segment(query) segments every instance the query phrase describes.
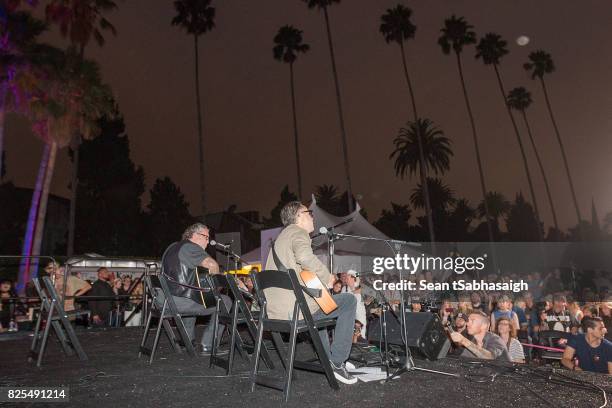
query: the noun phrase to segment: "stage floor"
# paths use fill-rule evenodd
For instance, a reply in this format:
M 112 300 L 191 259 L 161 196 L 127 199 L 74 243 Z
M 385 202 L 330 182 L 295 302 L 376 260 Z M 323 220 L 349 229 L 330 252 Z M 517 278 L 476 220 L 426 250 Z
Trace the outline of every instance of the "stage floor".
M 223 377 L 224 370 L 218 367 L 208 368 L 208 358 L 194 358 L 173 353 L 165 336 L 160 339 L 160 348 L 153 364 L 149 365 L 145 358 L 138 359 L 138 346 L 142 332 L 142 328 L 123 328 L 81 332 L 77 333 L 90 360 L 82 362 L 75 356 L 65 357 L 54 337 L 50 342 L 41 369 L 26 361 L 31 337 L 0 342 L 0 386 L 64 386 L 70 389 L 70 406 L 103 407 L 245 407 L 261 408 L 284 405 L 281 392 L 258 386 L 254 393 L 249 393 L 248 364 L 238 357 L 234 377 Z M 313 407 L 471 407 L 600 407 L 603 403 L 602 393 L 548 382 L 526 370 L 498 369 L 494 367 L 474 365 L 452 357 L 434 362 L 417 361 L 417 366 L 460 374 L 461 378 L 448 377 L 420 371 L 410 372 L 388 383 L 373 382 L 344 385 L 336 393 L 330 389 L 323 375 L 298 370 L 288 406 Z M 596 384 L 612 392 L 612 380 L 609 376 L 563 371 L 563 374 Z M 306 354 L 311 347 L 306 343 L 302 343 L 300 353 Z M 41 407 L 42 403 L 14 405 Z M 549 373 L 551 369 L 539 369 L 540 374 Z

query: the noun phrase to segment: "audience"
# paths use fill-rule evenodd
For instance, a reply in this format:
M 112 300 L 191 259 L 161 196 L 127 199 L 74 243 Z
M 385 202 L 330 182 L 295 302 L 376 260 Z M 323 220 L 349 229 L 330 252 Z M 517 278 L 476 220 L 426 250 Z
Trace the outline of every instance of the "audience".
M 523 347 L 517 338 L 517 331 L 512 320 L 505 316 L 497 319 L 495 333 L 500 336 L 506 346 L 512 362 L 521 363 L 525 363 L 525 356 Z
M 488 315 L 480 311 L 474 311 L 468 316 L 467 329 L 467 333 L 474 338 L 470 340 L 460 333 L 456 332 L 451 332 L 450 336 L 453 341 L 466 349 L 460 355 L 464 357 L 474 357 L 482 359 L 491 360 L 499 359 L 501 360 L 510 361 L 510 357 L 508 353 L 507 349 L 502 340 L 498 335 L 489 331 L 490 320 Z
M 561 361 L 562 365 L 571 370 L 597 372 L 599 373 L 612 374 L 612 343 L 605 339 L 606 329 L 601 318 L 597 317 L 585 317 L 582 321 L 582 327 L 583 333 L 571 337 L 566 347 Z
M 515 332 L 520 329 L 519 322 L 517 314 L 513 311 L 512 306 L 512 302 L 509 296 L 503 295 L 498 299 L 497 304 L 497 308 L 492 312 L 490 316 L 491 324 L 491 330 L 495 332 L 496 330 L 496 321 L 504 317 L 508 319 L 511 323 Z
M 111 273 L 107 268 L 102 267 L 97 270 L 98 279 L 93 284 L 89 294 L 91 296 L 107 297 L 104 299 L 96 299 L 89 300 L 89 307 L 91 311 L 93 324 L 97 326 L 106 326 L 110 324 L 109 316 L 114 307 L 115 301 L 113 300 L 115 293 L 110 283 Z

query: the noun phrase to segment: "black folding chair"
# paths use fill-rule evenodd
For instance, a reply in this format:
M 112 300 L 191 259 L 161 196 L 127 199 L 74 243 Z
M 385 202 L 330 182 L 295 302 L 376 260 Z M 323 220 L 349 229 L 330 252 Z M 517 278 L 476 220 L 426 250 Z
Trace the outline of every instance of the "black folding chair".
M 548 330 L 539 332 L 539 341 L 541 345 L 554 348 L 559 348 L 558 340 L 562 338 L 565 339 L 569 339 L 572 334 L 566 332 L 554 330 Z M 541 355 L 542 360 L 547 360 L 558 361 L 562 360 L 563 352 L 554 351 L 548 350 L 542 350 Z
M 302 287 L 294 270 L 286 272 L 271 270 L 267 270 L 257 273 L 250 273 L 260 302 L 261 313 L 258 325 L 255 352 L 251 375 L 251 393 L 257 384 L 283 391 L 285 401 L 288 401 L 294 368 L 324 373 L 331 388 L 335 390 L 339 389 L 328 357 L 324 349 L 318 330 L 334 327 L 336 323 L 335 319 L 324 319 L 315 321 L 310 312 L 303 293 L 308 289 Z M 270 319 L 267 315 L 267 305 L 274 300 L 265 298 L 264 289 L 276 288 L 288 290 L 294 293 L 296 300 L 291 320 Z M 264 332 L 270 332 L 285 371 L 282 379 L 258 374 L 259 358 L 262 348 Z M 317 357 L 314 361 L 305 361 L 295 360 L 296 342 L 297 335 L 301 333 L 308 334 L 311 340 Z M 285 344 L 280 333 L 289 333 L 289 343 Z
M 143 355 L 150 355 L 149 363 L 153 362 L 154 356 L 158 346 L 162 328 L 162 326 L 175 352 L 182 353 L 181 346 L 184 346 L 189 355 L 195 356 L 195 350 L 189 335 L 186 330 L 182 317 L 191 317 L 191 315 L 183 314 L 179 313 L 168 286 L 167 281 L 163 274 L 158 275 L 148 275 L 144 277 L 145 285 L 145 289 L 150 296 L 151 302 L 142 339 L 139 350 L 139 358 Z M 153 317 L 157 317 L 158 321 L 154 341 L 151 348 L 146 347 L 151 322 Z M 176 336 L 170 322 L 174 322 L 178 333 L 178 337 Z
M 213 339 L 214 337 L 209 367 L 216 365 L 226 369 L 226 375 L 231 375 L 236 350 L 245 360 L 250 361 L 248 351 L 253 352 L 256 335 L 256 323 L 253 316 L 248 308 L 241 292 L 232 276 L 215 274 L 217 275 L 207 275 L 208 284 L 211 288 L 216 301 L 217 312 L 215 318 L 217 319 L 210 322 L 213 324 Z M 217 333 L 218 323 L 223 324 L 229 331 L 231 339 L 228 359 L 223 359 L 218 354 L 218 346 L 224 333 Z M 251 336 L 251 343 L 245 343 L 240 334 L 238 328 L 239 325 L 246 325 Z M 228 310 L 221 297 L 223 289 L 233 300 L 231 310 Z M 267 350 L 264 345 L 261 355 L 265 363 L 269 367 L 273 367 L 270 357 Z
M 41 366 L 48 339 L 49 333 L 52 326 L 57 337 L 64 352 L 68 355 L 73 355 L 75 351 L 79 359 L 83 361 L 89 359 L 80 344 L 69 318 L 70 317 L 82 315 L 89 313 L 86 311 L 72 311 L 66 312 L 54 286 L 50 278 L 46 276 L 42 278 L 35 278 L 33 282 L 41 300 L 41 309 L 36 324 L 29 355 L 29 361 L 37 360 L 37 367 Z M 40 331 L 43 319 L 46 323 L 42 336 L 40 340 Z

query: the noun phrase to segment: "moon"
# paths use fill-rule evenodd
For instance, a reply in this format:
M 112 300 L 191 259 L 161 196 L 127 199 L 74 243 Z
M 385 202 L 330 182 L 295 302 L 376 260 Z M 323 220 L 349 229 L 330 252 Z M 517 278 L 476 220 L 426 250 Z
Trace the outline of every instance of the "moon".
M 528 36 L 523 35 L 521 36 L 520 36 L 516 39 L 516 43 L 520 46 L 524 46 L 528 44 L 530 40 Z

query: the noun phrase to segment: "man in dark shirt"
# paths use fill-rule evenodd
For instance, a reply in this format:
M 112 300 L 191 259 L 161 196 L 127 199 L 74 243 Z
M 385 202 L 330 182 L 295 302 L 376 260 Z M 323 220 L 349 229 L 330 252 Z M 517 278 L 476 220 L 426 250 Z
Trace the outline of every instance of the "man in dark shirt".
M 467 331 L 469 335 L 473 336 L 473 342 L 460 333 L 456 332 L 451 332 L 451 339 L 460 346 L 465 348 L 460 356 L 464 357 L 475 357 L 481 359 L 494 360 L 498 359 L 506 361 L 511 361 L 507 348 L 499 336 L 489 331 L 490 319 L 486 314 L 480 311 L 474 311 L 468 316 Z
M 216 309 L 214 305 L 202 305 L 201 292 L 188 286 L 198 286 L 196 268 L 200 266 L 208 269 L 210 274 L 219 274 L 219 265 L 205 251 L 209 241 L 209 229 L 205 224 L 197 223 L 188 227 L 182 235 L 182 240 L 171 244 L 166 250 L 162 258 L 163 273 L 167 278 L 169 288 L 179 313 L 188 314 L 192 317 L 182 317 L 187 331 L 193 342 L 195 338 L 195 326 L 196 316 L 205 316 L 213 314 Z M 210 354 L 213 342 L 213 324 L 208 324 L 204 330 L 201 342 L 201 354 L 205 355 Z M 229 297 L 222 295 L 222 299 L 229 311 L 232 303 Z M 223 326 L 219 325 L 217 330 L 220 335 L 223 331 Z M 163 294 L 158 294 L 158 298 L 163 302 Z
M 601 318 L 597 317 L 584 317 L 581 323 L 584 333 L 576 335 L 570 338 L 565 349 L 561 362 L 565 367 L 572 370 L 597 372 L 599 373 L 612 374 L 612 342 L 605 339 L 606 329 Z
M 93 284 L 91 289 L 88 293 L 89 296 L 94 296 L 107 297 L 106 299 L 90 300 L 88 302 L 92 317 L 93 324 L 97 326 L 107 326 L 109 323 L 109 315 L 115 306 L 115 302 L 113 299 L 115 294 L 109 282 L 111 274 L 107 268 L 102 267 L 97 270 L 98 279 Z

